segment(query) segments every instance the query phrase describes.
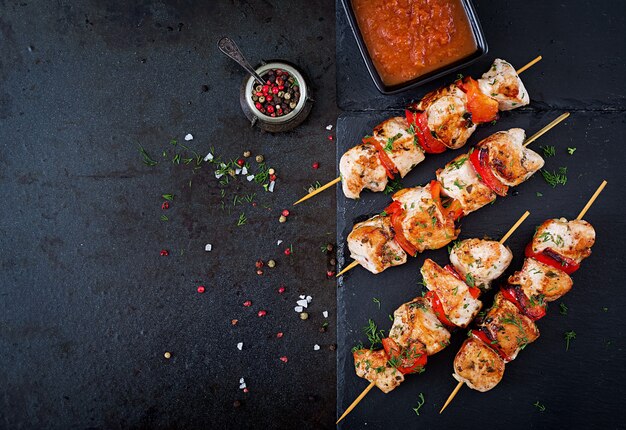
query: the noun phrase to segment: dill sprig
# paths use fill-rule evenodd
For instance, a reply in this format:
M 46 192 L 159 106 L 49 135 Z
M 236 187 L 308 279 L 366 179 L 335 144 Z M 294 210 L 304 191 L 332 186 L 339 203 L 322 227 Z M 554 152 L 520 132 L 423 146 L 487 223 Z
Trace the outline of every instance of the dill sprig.
M 247 219 L 245 215 L 245 213 L 241 213 L 237 222 L 237 226 L 241 226 L 247 223 Z
M 566 351 L 570 350 L 569 349 L 570 341 L 574 340 L 576 337 L 576 332 L 572 330 L 572 331 L 565 332 L 564 337 L 565 337 L 566 345 Z
M 541 149 L 542 147 L 544 157 L 551 157 L 555 155 L 556 154 L 556 150 L 554 146 L 548 145 L 546 146 L 542 146 Z
M 546 170 L 540 170 L 543 176 L 547 183 L 553 187 L 555 187 L 558 185 L 565 185 L 567 182 L 567 167 L 561 167 L 556 171 L 551 172 Z
M 402 183 L 400 179 L 398 178 L 399 179 L 394 179 L 388 182 L 388 183 L 384 190 L 384 193 L 388 195 L 393 194 L 398 191 L 404 188 Z
M 419 416 L 420 415 L 419 411 L 425 402 L 425 399 L 423 393 L 420 393 L 419 396 L 418 403 L 417 407 L 411 409 Z
M 150 167 L 154 166 L 158 164 L 158 162 L 152 158 L 146 150 L 140 145 L 139 146 L 139 151 L 143 158 L 143 163 Z
M 373 320 L 369 319 L 368 324 L 363 330 L 367 337 L 371 345 L 369 349 L 374 349 L 377 345 L 381 343 L 381 341 L 384 336 L 384 330 L 379 330 L 377 326 Z

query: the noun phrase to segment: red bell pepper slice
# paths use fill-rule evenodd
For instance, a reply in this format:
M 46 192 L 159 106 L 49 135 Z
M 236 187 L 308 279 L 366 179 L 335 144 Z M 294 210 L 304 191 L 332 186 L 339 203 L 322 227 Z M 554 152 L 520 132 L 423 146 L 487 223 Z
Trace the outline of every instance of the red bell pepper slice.
M 384 149 L 378 140 L 373 137 L 367 137 L 362 140 L 364 144 L 365 143 L 372 144 L 376 149 L 378 153 L 381 163 L 385 169 L 388 177 L 391 179 L 394 179 L 395 175 L 398 171 L 395 165 L 386 153 Z
M 466 93 L 468 101 L 467 104 L 467 110 L 472 114 L 472 122 L 476 124 L 490 122 L 496 120 L 498 117 L 499 106 L 497 100 L 483 93 L 480 89 L 477 81 L 470 77 L 466 77 L 462 82 L 458 82 L 457 85 L 462 91 Z
M 384 209 L 385 213 L 389 215 L 391 219 L 391 223 L 395 233 L 395 237 L 394 238 L 402 248 L 408 254 L 415 257 L 418 252 L 414 245 L 404 236 L 400 216 L 403 212 L 402 206 L 399 201 L 394 201 Z
M 545 303 L 532 302 L 524 293 L 520 287 L 509 285 L 499 288 L 504 298 L 505 298 L 516 306 L 520 312 L 527 316 L 534 321 L 541 319 L 545 316 L 547 307 Z
M 532 242 L 526 246 L 525 253 L 526 257 L 530 257 L 535 259 L 554 268 L 562 271 L 568 274 L 571 274 L 578 270 L 580 266 L 576 261 L 567 257 L 561 255 L 551 248 L 547 248 L 538 253 L 534 252 L 532 248 Z
M 483 183 L 498 195 L 503 197 L 507 195 L 508 187 L 495 177 L 489 165 L 489 156 L 487 148 L 479 148 L 472 151 L 469 158 L 474 169 L 479 176 Z
M 443 268 L 449 271 L 453 276 L 467 284 L 467 280 L 462 278 L 461 276 L 452 265 L 448 264 Z M 477 299 L 481 293 L 480 289 L 476 287 L 468 285 L 468 288 L 470 293 L 473 298 Z
M 419 342 L 413 342 L 403 349 L 402 350 L 392 338 L 384 338 L 381 342 L 386 353 L 396 368 L 403 374 L 415 373 L 421 371 L 425 366 L 427 362 L 427 355 L 424 346 Z
M 426 112 L 414 112 L 409 109 L 405 109 L 405 115 L 409 126 L 413 126 L 414 131 L 420 145 L 425 153 L 437 154 L 446 151 L 447 147 L 433 136 L 428 126 L 428 120 Z
M 491 348 L 499 354 L 502 359 L 506 362 L 510 362 L 511 360 L 509 356 L 500 348 L 496 341 L 492 341 L 487 335 L 484 331 L 475 329 L 471 331 L 471 335 L 476 338 L 480 340 Z
M 433 200 L 438 207 L 445 219 L 449 219 L 456 220 L 462 216 L 463 211 L 459 202 L 454 199 L 447 208 L 444 208 L 441 199 L 441 193 L 442 187 L 440 183 L 433 179 L 430 183 L 430 188 L 431 196 Z
M 449 328 L 455 328 L 456 326 L 449 320 L 445 314 L 442 304 L 436 292 L 432 291 L 428 291 L 425 296 L 430 302 L 432 308 L 435 314 L 441 323 Z

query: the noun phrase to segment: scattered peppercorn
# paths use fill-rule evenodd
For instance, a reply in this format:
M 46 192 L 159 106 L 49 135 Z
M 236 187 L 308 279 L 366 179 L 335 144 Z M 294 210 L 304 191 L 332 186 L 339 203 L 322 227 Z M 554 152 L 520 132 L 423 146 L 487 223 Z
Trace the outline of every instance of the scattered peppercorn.
M 261 276 L 262 274 L 263 276 L 264 271 L 261 269 L 257 269 L 256 271 L 257 275 Z
M 169 206 L 169 202 L 165 201 L 166 202 L 163 202 L 161 207 L 164 211 L 165 210 L 169 209 L 170 205 Z
M 258 155 L 255 157 L 255 161 L 258 163 L 262 163 L 264 160 L 264 159 L 263 155 Z
M 249 150 L 243 152 L 243 157 L 247 158 L 251 156 L 251 151 L 247 151 Z
M 283 336 L 283 332 L 278 332 L 276 335 L 277 338 L 282 338 Z
M 335 274 L 335 272 L 331 270 L 327 270 L 327 273 L 326 274 L 328 278 L 332 278 Z
M 201 285 L 197 287 L 197 292 L 201 294 L 205 292 L 205 287 Z
M 284 251 L 285 256 L 286 255 L 290 255 L 291 254 L 291 250 L 290 248 L 286 248 Z
M 312 164 L 312 168 L 314 169 L 318 169 L 319 167 L 319 162 L 315 162 Z
M 334 248 L 334 245 L 330 243 L 327 243 L 326 247 L 326 251 L 328 252 L 332 252 Z
M 237 325 L 238 321 L 238 319 L 232 319 L 231 321 L 231 325 Z
M 270 181 L 276 181 L 277 177 L 275 174 L 270 174 L 269 177 Z
M 233 407 L 238 408 L 241 406 L 241 401 L 237 400 L 236 399 L 233 403 Z
M 237 160 L 237 164 L 241 167 L 243 167 L 245 163 L 245 160 L 241 158 Z
M 329 264 L 332 266 L 336 266 L 336 260 L 335 258 L 331 258 L 329 261 Z
M 263 267 L 264 265 L 263 261 L 260 259 L 256 261 L 255 266 L 258 269 Z
M 243 389 L 244 394 L 245 393 L 248 393 L 249 391 L 249 390 L 247 387 Z
M 334 351 L 336 350 L 336 344 L 330 344 L 329 346 L 329 350 Z
M 268 170 L 268 174 L 270 175 L 274 175 L 276 173 L 275 170 L 276 169 L 271 168 L 269 169 Z
M 263 310 L 259 310 L 261 311 L 258 311 L 257 315 L 259 316 L 257 317 L 262 317 L 266 316 L 267 312 L 268 311 Z
M 244 302 L 243 305 L 245 307 L 250 307 L 252 304 L 253 303 L 249 300 L 248 300 Z
M 286 289 L 284 286 L 280 286 L 278 290 L 279 295 L 280 294 L 283 294 L 286 290 Z
M 328 138 L 329 140 L 333 140 L 333 136 L 331 135 L 329 135 Z
M 279 218 L 279 222 L 281 223 L 285 223 L 287 221 L 287 217 L 282 215 Z
M 282 356 L 281 358 L 280 356 L 280 360 L 285 363 L 289 362 L 288 361 L 288 358 L 286 356 Z
M 290 214 L 289 210 L 285 209 L 282 211 L 282 215 L 286 217 L 288 217 Z
M 300 315 L 300 319 L 303 320 L 307 320 L 309 316 L 308 313 L 304 312 L 303 311 Z
M 169 251 L 165 249 L 163 249 L 160 251 L 160 255 L 163 256 L 167 256 L 169 255 Z
M 269 268 L 274 268 L 276 266 L 276 262 L 273 260 L 269 260 L 267 264 Z
M 323 333 L 327 331 L 327 330 L 326 326 L 322 326 L 319 328 L 319 332 Z
M 167 359 L 170 359 L 171 357 L 171 353 L 167 351 L 164 353 L 164 357 Z

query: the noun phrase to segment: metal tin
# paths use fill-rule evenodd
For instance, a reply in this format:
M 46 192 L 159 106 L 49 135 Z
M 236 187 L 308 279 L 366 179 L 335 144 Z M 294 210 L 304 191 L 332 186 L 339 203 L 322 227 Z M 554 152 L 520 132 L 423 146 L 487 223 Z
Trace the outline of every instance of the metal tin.
M 394 94 L 423 84 L 458 70 L 469 65 L 488 53 L 488 46 L 474 7 L 471 0 L 460 0 L 463 6 L 468 19 L 475 39 L 477 44 L 477 49 L 475 53 L 463 59 L 425 74 L 414 79 L 403 83 L 390 86 L 385 85 L 377 71 L 370 56 L 360 30 L 352 7 L 351 0 L 341 0 L 344 9 L 347 15 L 350 26 L 355 36 L 357 44 L 367 67 L 368 71 L 378 90 L 384 94 Z
M 253 89 L 256 82 L 252 76 L 248 76 L 243 82 L 241 92 L 240 102 L 245 115 L 254 124 L 267 131 L 274 132 L 286 131 L 292 129 L 303 122 L 310 112 L 312 105 L 309 88 L 303 74 L 292 65 L 281 61 L 272 61 L 264 64 L 254 69 L 261 77 L 267 70 L 279 68 L 286 71 L 293 76 L 296 80 L 300 89 L 300 97 L 296 106 L 289 114 L 278 117 L 272 117 L 259 112 L 256 108 L 252 99 Z

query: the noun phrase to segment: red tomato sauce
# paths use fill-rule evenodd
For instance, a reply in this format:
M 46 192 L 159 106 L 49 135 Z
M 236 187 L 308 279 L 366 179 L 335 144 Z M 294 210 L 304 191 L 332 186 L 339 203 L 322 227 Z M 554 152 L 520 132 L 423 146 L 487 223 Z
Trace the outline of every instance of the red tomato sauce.
M 460 0 L 352 0 L 353 9 L 362 35 L 371 58 L 383 82 L 387 85 L 399 84 L 410 80 L 469 56 L 477 50 L 477 44 L 468 18 Z

